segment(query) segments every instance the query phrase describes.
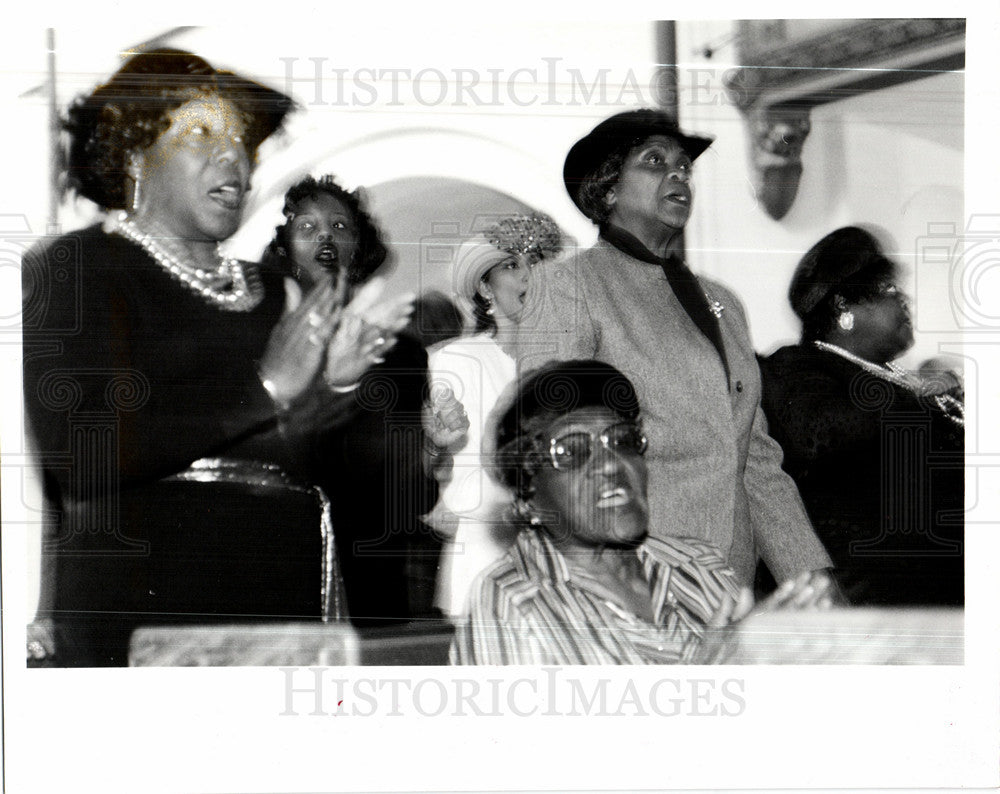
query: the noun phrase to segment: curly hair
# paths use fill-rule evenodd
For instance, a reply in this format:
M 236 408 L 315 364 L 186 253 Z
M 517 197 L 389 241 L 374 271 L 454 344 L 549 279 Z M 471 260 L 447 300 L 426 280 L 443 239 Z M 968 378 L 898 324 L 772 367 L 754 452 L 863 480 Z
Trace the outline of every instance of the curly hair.
M 190 100 L 217 94 L 237 106 L 246 129 L 245 140 L 248 156 L 253 159 L 260 144 L 276 128 L 291 105 L 290 98 L 226 72 L 219 72 L 198 56 L 183 51 L 166 49 L 134 56 L 105 84 L 99 86 L 89 95 L 76 98 L 61 125 L 68 136 L 68 145 L 62 153 L 63 187 L 93 201 L 106 210 L 123 209 L 127 206 L 126 167 L 129 155 L 152 145 L 170 125 L 170 113 Z
M 524 375 L 510 387 L 492 414 L 494 451 L 491 474 L 502 484 L 509 488 L 518 499 L 527 500 L 533 495 L 532 479 L 543 463 L 545 453 L 541 445 L 542 437 L 555 420 L 575 410 L 594 407 L 608 409 L 627 422 L 640 423 L 639 400 L 633 384 L 621 371 L 609 364 L 596 360 L 568 360 L 548 363 Z
M 290 246 L 289 236 L 292 223 L 303 202 L 317 199 L 321 195 L 328 195 L 343 203 L 351 215 L 358 230 L 358 254 L 346 267 L 348 283 L 352 285 L 360 284 L 368 280 L 389 256 L 381 231 L 368 210 L 363 189 L 347 191 L 337 183 L 333 175 L 325 175 L 317 179 L 309 175 L 292 186 L 285 194 L 283 210 L 285 222 L 275 227 L 275 235 L 265 250 L 262 259 L 264 265 L 276 267 L 289 275 L 296 270 L 288 253 Z
M 579 205 L 586 216 L 597 226 L 604 226 L 610 218 L 611 210 L 606 201 L 607 194 L 619 181 L 626 158 L 631 150 L 644 142 L 647 137 L 639 137 L 623 143 L 614 149 L 597 168 L 582 179 L 577 194 Z

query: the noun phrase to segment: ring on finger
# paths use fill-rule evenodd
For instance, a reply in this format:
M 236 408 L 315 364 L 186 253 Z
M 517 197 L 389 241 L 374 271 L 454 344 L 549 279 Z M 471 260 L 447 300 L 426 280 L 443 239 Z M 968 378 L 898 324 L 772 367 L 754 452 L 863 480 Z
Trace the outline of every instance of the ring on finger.
M 314 346 L 322 346 L 322 341 L 319 335 L 315 332 L 311 332 L 307 338 L 310 344 Z
M 316 328 L 320 327 L 323 323 L 323 318 L 318 312 L 312 311 L 308 313 L 307 319 L 308 323 L 311 327 Z

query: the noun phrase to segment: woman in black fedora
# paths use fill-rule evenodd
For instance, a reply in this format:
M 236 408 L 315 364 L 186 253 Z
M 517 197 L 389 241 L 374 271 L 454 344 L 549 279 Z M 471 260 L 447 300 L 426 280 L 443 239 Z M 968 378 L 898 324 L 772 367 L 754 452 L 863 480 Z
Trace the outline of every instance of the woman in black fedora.
M 238 229 L 259 145 L 280 127 L 293 102 L 282 93 L 213 66 L 193 53 L 169 49 L 134 54 L 109 80 L 69 107 L 68 120 L 67 185 L 108 213 L 101 224 L 48 241 L 23 258 L 25 409 L 50 506 L 58 519 L 44 549 L 42 624 L 54 634 L 29 641 L 29 654 L 36 660 L 54 653 L 58 665 L 125 665 L 130 632 L 138 624 L 183 611 L 206 617 L 217 612 L 320 616 L 320 576 L 279 599 L 264 576 L 271 561 L 259 550 L 253 583 L 212 576 L 197 582 L 194 567 L 211 563 L 176 539 L 186 532 L 225 567 L 241 550 L 273 548 L 270 538 L 283 537 L 287 548 L 299 548 L 298 527 L 278 516 L 253 516 L 243 524 L 209 502 L 197 508 L 200 531 L 154 505 L 158 484 L 200 459 L 226 457 L 296 469 L 295 429 L 336 417 L 357 377 L 378 357 L 370 334 L 345 338 L 333 286 L 320 286 L 286 316 L 283 274 L 223 255 L 217 247 Z M 317 572 L 321 561 L 318 529 L 301 543 L 315 549 Z M 154 538 L 150 526 L 174 528 Z
M 571 148 L 564 165 L 564 183 L 575 205 L 601 229 L 598 244 L 568 260 L 539 267 L 528 315 L 522 325 L 519 346 L 522 368 L 529 369 L 549 359 L 600 359 L 620 369 L 635 385 L 645 415 L 649 446 L 650 533 L 655 536 L 700 538 L 717 546 L 734 570 L 740 584 L 751 584 L 758 559 L 763 559 L 779 582 L 831 564 L 811 527 L 792 480 L 781 469 L 781 450 L 768 434 L 760 402 L 760 376 L 742 305 L 726 287 L 694 275 L 683 261 L 679 245 L 693 205 L 692 172 L 694 162 L 708 149 L 712 139 L 683 132 L 672 117 L 660 110 L 642 109 L 622 113 L 603 121 Z
M 784 467 L 794 477 L 817 532 L 836 563 L 835 574 L 845 595 L 852 603 L 871 605 L 959 605 L 963 603 L 964 407 L 960 385 L 952 378 L 921 379 L 893 362 L 913 345 L 913 328 L 907 300 L 897 286 L 898 269 L 870 230 L 845 226 L 826 235 L 801 258 L 792 280 L 788 299 L 802 322 L 802 342 L 781 348 L 762 362 L 765 408 L 772 432 L 784 450 Z

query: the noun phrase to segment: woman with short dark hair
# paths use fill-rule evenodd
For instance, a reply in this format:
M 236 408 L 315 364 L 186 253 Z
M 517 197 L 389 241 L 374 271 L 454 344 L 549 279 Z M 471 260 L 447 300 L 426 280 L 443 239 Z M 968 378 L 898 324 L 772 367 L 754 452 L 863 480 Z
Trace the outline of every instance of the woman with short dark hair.
M 460 405 L 436 404 L 437 414 L 421 423 L 428 386 L 427 354 L 419 339 L 405 332 L 377 337 L 373 366 L 355 374 L 358 380 L 343 422 L 317 432 L 311 441 L 311 477 L 329 496 L 349 612 L 353 622 L 360 625 L 387 625 L 430 614 L 432 607 L 439 542 L 418 518 L 433 507 L 438 497 L 437 469 L 451 461 L 444 448 L 468 426 Z M 287 190 L 283 210 L 284 218 L 262 259 L 291 278 L 290 288 L 307 293 L 323 283 L 333 285 L 339 298 L 335 312 L 371 288 L 380 289 L 381 280 L 372 278 L 385 261 L 388 253 L 380 228 L 369 210 L 363 189 L 345 190 L 331 175 L 304 178 Z

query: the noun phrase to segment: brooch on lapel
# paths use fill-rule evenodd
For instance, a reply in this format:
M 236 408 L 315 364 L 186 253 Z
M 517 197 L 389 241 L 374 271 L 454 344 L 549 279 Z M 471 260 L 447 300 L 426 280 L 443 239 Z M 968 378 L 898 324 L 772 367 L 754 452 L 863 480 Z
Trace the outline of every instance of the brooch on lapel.
M 726 307 L 718 300 L 714 300 L 707 292 L 704 293 L 709 305 L 709 311 L 718 319 L 721 317 Z

